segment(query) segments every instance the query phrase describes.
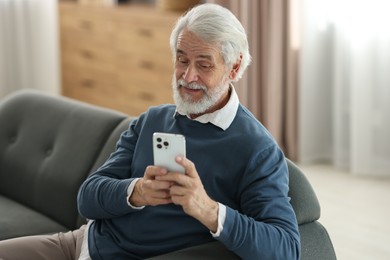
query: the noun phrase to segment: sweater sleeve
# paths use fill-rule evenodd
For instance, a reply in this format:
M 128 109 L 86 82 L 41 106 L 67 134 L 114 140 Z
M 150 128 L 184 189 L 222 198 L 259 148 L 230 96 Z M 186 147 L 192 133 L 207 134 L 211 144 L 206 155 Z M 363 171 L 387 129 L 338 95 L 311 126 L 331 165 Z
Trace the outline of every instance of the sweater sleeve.
M 137 135 L 134 129 L 134 123 L 132 123 L 129 129 L 122 134 L 117 144 L 116 150 L 112 153 L 107 161 L 82 184 L 79 190 L 77 199 L 78 201 L 78 208 L 81 215 L 89 219 L 103 219 L 121 216 L 140 209 L 129 206 L 127 201 L 129 184 L 136 179 L 131 177 L 131 164 L 134 150 L 137 140 Z
M 244 259 L 299 259 L 300 249 L 300 242 L 298 228 L 295 214 L 292 208 L 288 194 L 288 169 L 284 156 L 278 147 L 274 146 L 265 150 L 250 162 L 240 184 L 240 199 L 241 209 L 237 210 L 227 207 L 226 216 L 223 230 L 217 239 L 224 244 L 228 248 Z

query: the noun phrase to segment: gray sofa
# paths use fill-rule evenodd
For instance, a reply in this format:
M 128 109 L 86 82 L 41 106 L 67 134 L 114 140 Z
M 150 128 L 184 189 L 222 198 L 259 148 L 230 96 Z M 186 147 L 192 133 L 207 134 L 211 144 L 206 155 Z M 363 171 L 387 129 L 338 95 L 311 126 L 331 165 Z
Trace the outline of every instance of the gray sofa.
M 115 111 L 101 108 L 65 98 L 46 95 L 36 91 L 20 91 L 0 100 L 0 240 L 27 235 L 44 234 L 75 229 L 85 222 L 77 213 L 76 198 L 79 186 L 88 175 L 105 161 L 114 148 L 119 136 L 128 126 L 131 117 Z M 326 229 L 318 221 L 320 214 L 320 205 L 310 184 L 298 167 L 288 160 L 290 175 L 290 190 L 291 202 L 297 215 L 301 235 L 302 253 L 301 259 L 336 259 L 335 253 Z M 239 258 L 217 242 L 181 250 L 153 259 L 235 259 Z

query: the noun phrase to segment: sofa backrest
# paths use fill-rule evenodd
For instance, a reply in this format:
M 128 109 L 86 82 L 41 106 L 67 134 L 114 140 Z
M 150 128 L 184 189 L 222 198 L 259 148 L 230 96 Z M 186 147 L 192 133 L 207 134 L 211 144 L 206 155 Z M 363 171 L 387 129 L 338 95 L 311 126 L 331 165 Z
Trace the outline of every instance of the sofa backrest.
M 101 151 L 111 134 L 122 121 L 127 120 L 127 116 L 118 112 L 87 105 L 73 100 L 46 95 L 33 91 L 21 91 L 7 97 L 0 102 L 0 194 L 8 197 L 20 203 L 44 214 L 71 229 L 76 228 L 78 216 L 76 199 L 78 188 L 93 168 L 97 159 L 101 155 Z
M 95 171 L 106 162 L 111 153 L 115 151 L 116 145 L 122 133 L 127 130 L 132 119 L 135 119 L 132 117 L 128 117 L 128 118 L 124 120 L 119 124 L 117 126 L 112 132 L 109 137 L 100 151 L 99 155 L 95 161 L 95 162 L 92 168 L 92 172 Z
M 95 161 L 90 173 L 92 173 L 97 170 L 100 166 L 102 166 L 109 157 L 112 152 L 115 151 L 116 145 L 119 139 L 121 134 L 126 130 L 128 129 L 130 123 L 133 118 L 132 117 L 128 117 L 128 118 L 120 122 L 110 135 L 102 148 L 99 153 L 99 155 Z M 79 216 L 77 224 L 78 227 L 86 223 L 86 219 L 80 215 Z

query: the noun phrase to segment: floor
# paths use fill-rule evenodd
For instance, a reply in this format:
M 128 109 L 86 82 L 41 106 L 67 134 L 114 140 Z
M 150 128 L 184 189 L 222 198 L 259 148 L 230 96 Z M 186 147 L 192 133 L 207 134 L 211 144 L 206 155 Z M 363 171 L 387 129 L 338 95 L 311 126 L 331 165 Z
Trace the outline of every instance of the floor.
M 315 190 L 321 205 L 321 217 L 319 221 L 327 228 L 333 243 L 337 256 L 339 260 L 390 260 L 390 178 L 359 176 L 344 172 L 335 170 L 331 166 L 325 165 L 298 165 L 304 172 Z

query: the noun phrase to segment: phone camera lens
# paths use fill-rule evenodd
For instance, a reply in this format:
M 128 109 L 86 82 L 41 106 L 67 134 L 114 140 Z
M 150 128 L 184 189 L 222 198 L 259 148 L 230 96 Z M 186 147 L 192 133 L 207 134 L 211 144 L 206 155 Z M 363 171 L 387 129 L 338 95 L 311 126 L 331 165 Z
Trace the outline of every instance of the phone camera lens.
M 157 148 L 160 149 L 162 148 L 162 145 L 161 144 L 157 144 Z
M 157 142 L 161 142 L 163 140 L 161 138 L 157 138 Z
M 169 144 L 166 140 L 163 144 L 165 145 L 163 146 L 167 146 L 165 147 L 169 146 Z

